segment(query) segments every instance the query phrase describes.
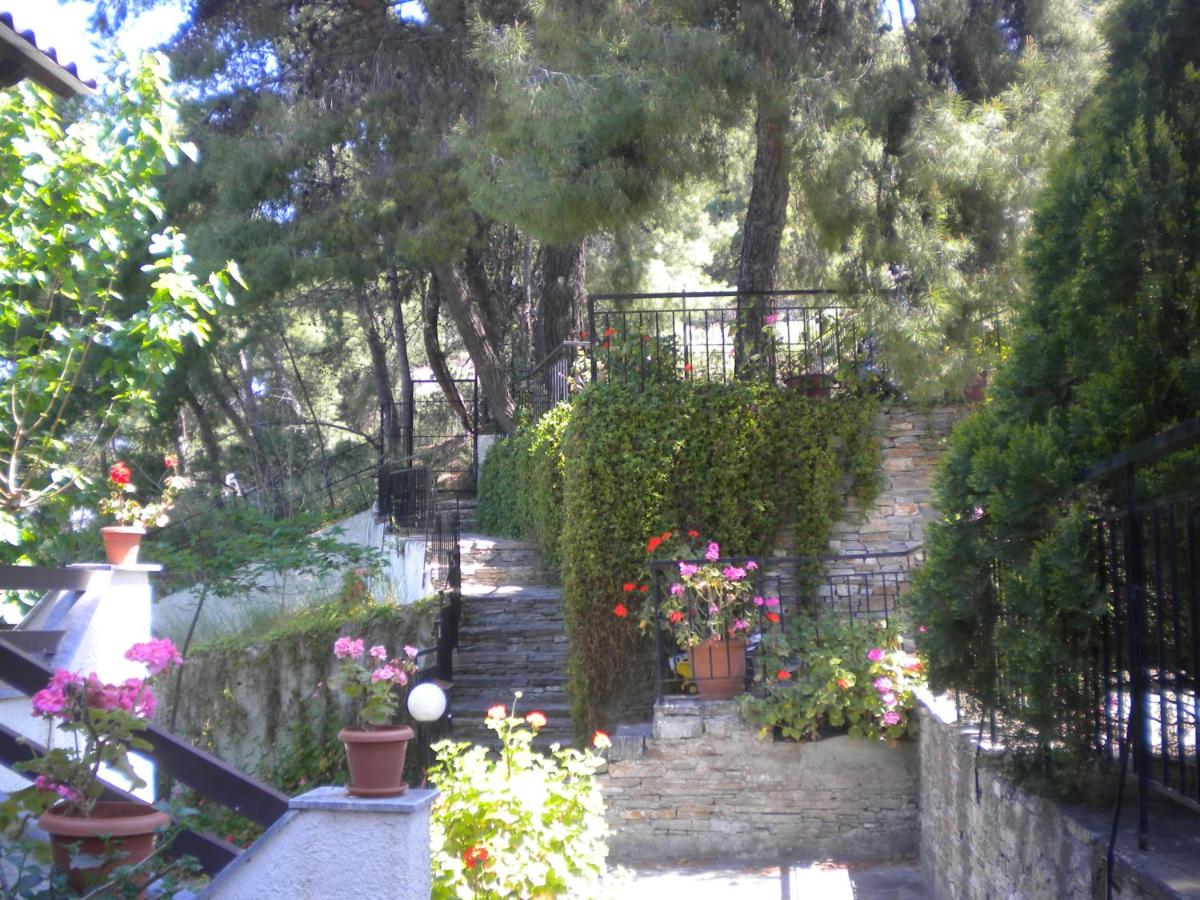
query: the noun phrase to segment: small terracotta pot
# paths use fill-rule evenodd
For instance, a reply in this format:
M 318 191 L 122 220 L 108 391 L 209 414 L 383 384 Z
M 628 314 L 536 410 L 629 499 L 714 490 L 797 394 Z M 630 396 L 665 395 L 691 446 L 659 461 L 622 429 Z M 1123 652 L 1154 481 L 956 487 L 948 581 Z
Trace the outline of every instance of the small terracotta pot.
M 693 679 L 697 686 L 699 695 L 702 699 L 719 700 L 730 699 L 743 691 L 745 687 L 746 657 L 746 641 L 740 638 L 721 640 L 711 638 L 698 645 L 689 649 Z
M 963 391 L 964 400 L 969 403 L 982 403 L 986 398 L 986 391 L 988 380 L 988 376 L 987 372 L 979 372 L 972 384 Z
M 789 388 L 799 389 L 803 396 L 811 398 L 829 398 L 836 380 L 833 375 L 815 372 L 789 376 L 784 379 L 784 384 Z
M 398 796 L 408 789 L 402 780 L 408 742 L 414 738 L 414 731 L 408 726 L 393 726 L 369 730 L 354 728 L 343 728 L 337 737 L 345 744 L 351 782 L 347 788 L 348 795 L 361 797 L 383 797 Z
M 103 538 L 107 561 L 114 565 L 132 565 L 137 563 L 141 540 L 146 532 L 143 526 L 107 526 L 100 529 Z
M 68 884 L 77 892 L 84 893 L 102 883 L 114 868 L 141 863 L 154 852 L 158 829 L 168 824 L 171 817 L 147 804 L 122 801 L 98 801 L 90 816 L 64 814 L 59 805 L 44 813 L 38 820 L 38 826 L 50 836 L 53 862 L 56 867 L 67 873 Z M 76 846 L 78 853 L 107 859 L 103 865 L 80 869 L 71 867 L 72 850 Z

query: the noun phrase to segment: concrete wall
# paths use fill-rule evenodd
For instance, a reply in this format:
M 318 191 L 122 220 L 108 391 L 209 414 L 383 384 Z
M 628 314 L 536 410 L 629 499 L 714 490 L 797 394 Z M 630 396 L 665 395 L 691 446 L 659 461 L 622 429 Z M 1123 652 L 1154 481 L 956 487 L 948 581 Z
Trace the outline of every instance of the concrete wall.
M 336 569 L 322 578 L 285 573 L 281 576 L 268 575 L 262 578 L 254 590 L 227 598 L 208 596 L 197 628 L 197 637 L 202 639 L 238 630 L 264 611 L 286 613 L 335 595 L 341 586 L 344 572 Z M 383 571 L 370 585 L 373 595 L 400 603 L 409 603 L 429 594 L 424 562 L 426 540 L 390 534 L 384 524 L 377 522 L 373 510 L 366 510 L 336 523 L 327 530 L 340 529 L 339 541 L 379 549 L 383 558 Z M 199 598 L 199 590 L 184 589 L 160 598 L 154 607 L 154 625 L 157 633 L 171 637 L 182 646 Z
M 437 795 L 434 790 L 410 789 L 397 798 L 363 799 L 347 797 L 344 788 L 324 787 L 292 799 L 287 812 L 259 840 L 214 879 L 200 897 L 204 900 L 261 900 L 265 898 L 291 898 L 295 900 L 373 900 L 384 897 L 400 900 L 426 900 L 431 892 L 430 808 Z
M 916 849 L 917 760 L 915 744 L 892 746 L 840 736 L 810 743 L 763 740 L 740 718 L 735 701 L 707 702 L 681 697 L 664 700 L 656 709 L 652 728 L 626 727 L 619 731 L 600 782 L 612 830 L 610 859 L 619 864 L 659 863 L 699 859 L 735 862 L 788 858 L 866 860 L 913 856 Z

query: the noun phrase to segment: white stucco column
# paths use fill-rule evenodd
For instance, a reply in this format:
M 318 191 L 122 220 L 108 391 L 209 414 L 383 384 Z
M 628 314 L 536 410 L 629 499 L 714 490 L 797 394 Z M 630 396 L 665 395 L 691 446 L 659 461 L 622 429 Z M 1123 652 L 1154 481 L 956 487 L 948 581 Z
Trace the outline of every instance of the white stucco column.
M 431 859 L 429 835 L 430 808 L 438 792 L 414 788 L 395 798 L 366 799 L 349 797 L 344 787 L 321 787 L 293 799 L 288 812 L 234 862 L 221 872 L 201 895 L 201 900 L 258 900 L 269 897 L 286 897 L 295 900 L 376 900 L 382 896 L 394 900 L 427 900 L 431 892 Z
M 39 603 L 19 625 L 19 630 L 64 632 L 53 656 L 42 661 L 51 668 L 97 674 L 104 682 L 117 683 L 129 678 L 146 676 L 144 665 L 125 659 L 124 654 L 132 644 L 151 639 L 151 575 L 161 571 L 161 566 L 149 564 L 114 566 L 103 564 L 81 564 L 73 567 L 92 573 L 87 589 L 78 598 L 68 594 L 49 596 Z M 0 682 L 0 723 L 43 745 L 47 739 L 47 721 L 32 715 L 30 699 Z M 0 790 L 13 791 L 29 784 L 23 777 L 0 766 Z M 133 757 L 134 769 L 149 785 L 153 784 L 153 767 L 148 761 Z M 106 776 L 120 787 L 127 784 L 119 775 L 107 772 Z M 149 786 L 137 792 L 147 799 L 154 799 Z

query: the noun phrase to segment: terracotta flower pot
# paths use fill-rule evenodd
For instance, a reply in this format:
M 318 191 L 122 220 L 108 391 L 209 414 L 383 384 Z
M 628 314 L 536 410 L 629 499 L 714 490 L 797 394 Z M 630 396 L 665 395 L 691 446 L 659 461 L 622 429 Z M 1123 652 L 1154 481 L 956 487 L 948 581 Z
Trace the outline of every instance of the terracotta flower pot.
M 146 532 L 143 526 L 107 526 L 100 529 L 103 538 L 107 561 L 114 565 L 132 565 L 137 563 L 141 540 Z
M 688 650 L 692 668 L 692 677 L 697 686 L 699 695 L 702 699 L 721 700 L 729 699 L 744 691 L 745 685 L 746 659 L 746 641 L 740 638 L 721 640 L 711 638 Z
M 38 826 L 50 836 L 54 865 L 67 873 L 69 885 L 77 892 L 83 893 L 99 885 L 115 867 L 140 863 L 148 858 L 154 850 L 158 829 L 169 823 L 171 817 L 147 804 L 122 801 L 99 801 L 88 817 L 54 811 L 62 808 L 56 806 L 42 815 L 38 821 Z M 71 865 L 72 849 L 76 847 L 76 853 L 106 859 L 102 865 L 74 869 Z
M 406 726 L 394 726 L 370 730 L 344 727 L 339 733 L 339 739 L 345 744 L 350 776 L 347 792 L 352 796 L 365 797 L 388 797 L 401 795 L 407 788 L 402 779 L 408 741 L 414 737 L 414 731 Z
M 982 403 L 986 398 L 986 391 L 988 380 L 988 374 L 985 372 L 980 372 L 968 388 L 964 389 L 963 394 L 964 400 L 969 403 Z
M 836 381 L 833 375 L 815 372 L 789 376 L 784 379 L 784 384 L 788 387 L 800 390 L 803 396 L 811 398 L 829 398 Z

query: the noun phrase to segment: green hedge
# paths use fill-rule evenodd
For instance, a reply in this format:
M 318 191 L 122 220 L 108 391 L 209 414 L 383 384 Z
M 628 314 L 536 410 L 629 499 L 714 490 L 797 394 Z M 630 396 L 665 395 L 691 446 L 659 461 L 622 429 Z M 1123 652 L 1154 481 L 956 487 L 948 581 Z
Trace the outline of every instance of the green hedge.
M 539 541 L 547 563 L 557 566 L 559 562 L 559 541 L 562 519 L 562 478 L 565 463 L 562 454 L 562 438 L 570 417 L 570 406 L 562 405 L 545 414 L 536 424 L 521 427 L 514 437 L 498 442 L 488 454 L 481 471 L 478 495 L 477 514 L 480 527 L 487 534 Z
M 492 451 L 483 470 L 480 501 L 480 523 L 504 534 L 541 539 L 550 560 L 561 560 L 566 624 L 570 641 L 569 675 L 574 719 L 581 734 L 649 707 L 652 669 L 650 644 L 628 620 L 615 619 L 611 610 L 621 596 L 621 584 L 645 575 L 647 536 L 675 527 L 696 528 L 732 554 L 765 555 L 773 546 L 786 517 L 791 522 L 797 554 L 820 553 L 827 549 L 830 527 L 840 511 L 839 482 L 848 474 L 865 502 L 876 491 L 879 460 L 875 404 L 861 399 L 812 400 L 794 391 L 753 384 L 668 383 L 639 389 L 618 383 L 598 383 L 574 401 Z

